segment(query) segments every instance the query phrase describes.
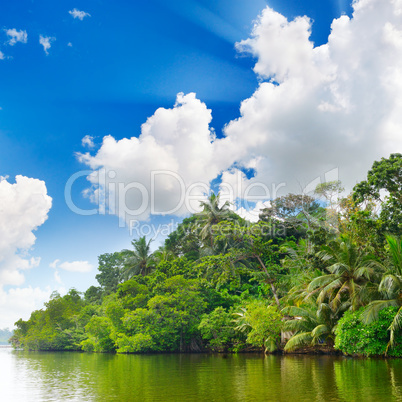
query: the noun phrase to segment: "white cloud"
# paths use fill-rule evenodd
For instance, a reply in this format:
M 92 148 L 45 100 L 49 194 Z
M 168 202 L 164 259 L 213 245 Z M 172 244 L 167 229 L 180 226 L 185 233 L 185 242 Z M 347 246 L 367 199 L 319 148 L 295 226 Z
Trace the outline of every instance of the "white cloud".
M 86 136 L 82 138 L 82 146 L 87 146 L 89 148 L 94 148 L 95 145 L 93 139 L 95 138 L 91 137 L 93 136 L 87 135 Z
M 400 0 L 358 0 L 353 3 L 354 9 L 353 18 L 343 16 L 333 21 L 331 33 L 327 44 L 317 47 L 310 41 L 311 22 L 306 16 L 290 21 L 269 7 L 264 10 L 255 25 L 251 37 L 237 44 L 238 51 L 249 53 L 257 59 L 254 69 L 261 81 L 254 94 L 242 102 L 239 118 L 230 122 L 224 129 L 225 139 L 214 140 L 211 126 L 211 111 L 192 94 L 179 94 L 174 109 L 159 109 L 143 124 L 140 136 L 117 141 L 111 136 L 104 137 L 102 146 L 95 155 L 79 155 L 80 160 L 88 165 L 94 172 L 88 178 L 92 186 L 87 192 L 91 199 L 113 207 L 111 212 L 128 221 L 135 215 L 136 219 L 148 219 L 151 213 L 150 204 L 154 199 L 156 211 L 166 211 L 178 205 L 182 194 L 179 180 L 187 191 L 193 183 L 202 182 L 207 187 L 212 180 L 222 173 L 222 180 L 233 186 L 233 199 L 246 197 L 245 186 L 263 184 L 259 188 L 254 187 L 251 195 L 263 197 L 262 201 L 291 192 L 301 192 L 306 186 L 310 189 L 338 167 L 339 177 L 349 191 L 357 181 L 363 179 L 373 162 L 394 152 L 402 152 L 402 9 Z M 150 178 L 154 170 L 171 171 L 171 175 L 161 175 L 155 184 L 153 194 Z M 242 172 L 238 181 L 235 173 L 245 169 L 253 169 L 256 175 L 250 179 Z M 137 186 L 123 194 L 117 190 L 122 186 Z M 173 213 L 183 215 L 189 210 L 183 206 Z M 192 193 L 200 198 L 206 190 L 199 188 Z
M 57 265 L 61 262 L 59 261 L 61 260 L 57 259 L 55 260 L 51 263 L 49 265 L 50 268 L 56 269 Z
M 58 268 L 71 272 L 86 273 L 91 271 L 94 267 L 87 261 L 74 261 L 72 262 L 64 262 L 59 265 Z
M 4 53 L 0 51 L 0 60 L 4 60 L 5 58 L 5 57 Z
M 94 267 L 87 261 L 61 262 L 58 258 L 51 263 L 50 262 L 49 267 L 56 270 L 55 275 L 54 273 L 55 280 L 59 283 L 61 283 L 61 280 L 59 274 L 57 270 L 62 269 L 66 271 L 73 272 L 86 273 L 91 271 Z
M 174 108 L 170 109 L 159 108 L 142 126 L 141 136 L 117 141 L 111 136 L 104 137 L 102 145 L 95 156 L 78 154 L 79 159 L 93 169 L 94 173 L 88 177 L 93 186 L 88 193 L 94 201 L 100 200 L 101 204 L 105 199 L 118 216 L 127 221 L 133 218 L 141 220 L 147 219 L 151 212 L 151 201 L 154 201 L 154 211 L 163 214 L 176 208 L 175 215 L 183 215 L 189 212 L 183 201 L 184 191 L 191 190 L 191 194 L 199 198 L 208 190 L 210 181 L 215 178 L 220 169 L 219 162 L 214 156 L 214 133 L 210 131 L 211 111 L 191 93 L 187 95 L 179 94 Z M 193 183 L 200 183 L 204 186 L 190 189 Z M 157 173 L 152 187 L 151 172 Z M 192 206 L 198 208 L 199 202 L 195 201 Z
M 255 208 L 248 208 L 240 207 L 239 209 L 235 209 L 234 212 L 241 217 L 251 222 L 258 222 L 259 220 L 259 215 L 263 209 L 267 208 L 271 205 L 269 201 L 264 202 L 260 201 L 258 201 L 254 207 Z
M 62 281 L 60 275 L 58 271 L 55 271 L 54 274 L 54 278 L 57 283 L 62 284 Z
M 69 14 L 73 16 L 74 19 L 78 18 L 79 19 L 82 21 L 85 17 L 89 17 L 92 16 L 88 13 L 83 11 L 81 11 L 75 8 L 73 10 L 69 11 Z
M 70 47 L 72 47 L 73 46 L 71 42 L 68 42 L 67 46 Z
M 17 42 L 26 43 L 27 43 L 27 32 L 24 30 L 17 31 L 14 27 L 13 29 L 6 29 L 5 31 L 7 36 L 11 37 L 10 38 L 8 42 L 8 44 L 12 46 L 16 44 Z
M 55 41 L 57 39 L 54 37 L 50 37 L 39 35 L 39 42 L 43 47 L 46 54 L 47 56 L 49 53 L 48 51 L 51 47 L 51 43 Z
M 42 308 L 44 302 L 48 301 L 51 294 L 50 288 L 43 289 L 30 287 L 23 288 L 11 288 L 6 291 L 0 288 L 0 328 L 8 327 L 10 329 L 14 327 L 14 323 L 21 318 L 25 320 L 29 319 L 30 315 L 34 310 Z
M 47 194 L 45 183 L 42 181 L 17 175 L 15 184 L 11 184 L 3 177 L 0 183 L 0 287 L 7 284 L 14 285 L 19 285 L 23 283 L 24 277 L 21 271 L 35 267 L 39 265 L 40 258 L 29 257 L 28 252 L 35 242 L 36 238 L 33 233 L 38 227 L 44 223 L 52 204 L 52 199 Z
M 277 83 L 263 81 L 250 99 L 244 101 L 241 106 L 241 117 L 231 122 L 225 129 L 226 139 L 218 144 L 217 154 L 229 165 L 235 161 L 240 165 L 256 160 L 257 176 L 247 182 L 263 182 L 268 185 L 286 183 L 285 191 L 300 191 L 308 182 L 339 166 L 339 177 L 349 190 L 359 180 L 363 179 L 374 160 L 402 150 L 402 116 L 400 112 L 402 104 L 402 14 L 397 11 L 398 2 L 391 0 L 361 0 L 354 3 L 355 10 L 352 19 L 345 16 L 333 21 L 331 34 L 327 44 L 316 48 L 309 40 L 310 22 L 306 17 L 298 18 L 290 22 L 270 8 L 265 9 L 254 28 L 252 37 L 238 44 L 237 49 L 250 52 L 257 60 L 254 71 L 263 79 L 273 78 Z

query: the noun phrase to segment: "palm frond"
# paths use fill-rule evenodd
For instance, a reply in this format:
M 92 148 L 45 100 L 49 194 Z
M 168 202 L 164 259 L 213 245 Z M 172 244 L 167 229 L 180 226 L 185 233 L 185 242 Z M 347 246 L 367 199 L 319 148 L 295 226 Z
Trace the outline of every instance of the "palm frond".
M 396 332 L 402 329 L 402 307 L 400 307 L 393 320 L 389 328 L 390 332 L 390 345 L 392 346 L 394 343 L 395 332 Z
M 393 295 L 400 292 L 402 288 L 402 278 L 392 274 L 388 274 L 383 277 L 381 282 L 379 286 L 379 291 L 384 293 L 390 297 L 387 298 L 392 298 L 392 294 Z
M 322 336 L 329 333 L 330 331 L 326 324 L 321 324 L 314 328 L 314 329 L 311 333 L 312 336 L 314 341 L 315 341 L 319 340 Z
M 285 351 L 291 351 L 301 347 L 307 345 L 311 344 L 312 338 L 311 332 L 306 332 L 298 334 L 297 334 L 291 337 L 286 344 L 284 348 Z
M 361 319 L 364 324 L 368 324 L 370 323 L 378 320 L 378 315 L 380 310 L 387 307 L 394 306 L 398 306 L 398 303 L 396 299 L 392 299 L 394 300 L 379 300 L 371 302 L 365 309 L 361 315 Z
M 315 289 L 320 288 L 327 285 L 333 281 L 337 277 L 333 274 L 329 274 L 327 275 L 323 275 L 312 280 L 308 286 L 307 290 L 310 291 Z
M 395 269 L 399 275 L 402 275 L 402 236 L 399 240 L 397 237 L 388 235 L 386 238 L 388 244 L 389 250 L 393 264 Z

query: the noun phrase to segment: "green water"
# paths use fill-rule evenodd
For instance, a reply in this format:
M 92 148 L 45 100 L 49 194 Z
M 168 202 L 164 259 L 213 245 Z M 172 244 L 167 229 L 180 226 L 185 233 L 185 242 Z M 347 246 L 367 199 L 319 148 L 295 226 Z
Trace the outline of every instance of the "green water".
M 28 352 L 0 349 L 0 401 L 186 401 L 392 401 L 402 401 L 402 360 L 352 359 L 340 357 L 239 355 L 225 357 L 217 355 L 114 355 L 104 354 Z

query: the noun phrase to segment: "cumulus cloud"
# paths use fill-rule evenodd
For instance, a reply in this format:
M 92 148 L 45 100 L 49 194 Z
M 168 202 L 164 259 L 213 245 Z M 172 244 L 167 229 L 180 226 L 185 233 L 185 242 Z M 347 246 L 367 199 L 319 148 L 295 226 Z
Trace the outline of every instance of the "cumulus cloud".
M 90 272 L 94 267 L 87 261 L 74 261 L 72 262 L 64 262 L 58 265 L 58 268 L 71 272 L 84 273 Z M 57 261 L 54 266 L 55 269 L 57 264 L 58 264 L 58 260 L 55 261 Z
M 82 138 L 81 143 L 82 141 L 82 146 L 90 148 L 93 148 L 95 145 L 93 139 L 95 138 L 91 137 L 93 136 L 87 135 L 86 136 Z
M 17 42 L 26 43 L 27 43 L 27 32 L 24 30 L 17 31 L 14 27 L 13 29 L 6 29 L 5 31 L 7 36 L 11 37 L 10 38 L 8 41 L 8 44 L 12 46 L 16 44 Z
M 248 182 L 263 182 L 268 185 L 286 183 L 285 191 L 299 191 L 314 179 L 339 166 L 339 177 L 349 190 L 357 181 L 362 179 L 374 160 L 402 150 L 402 119 L 400 111 L 402 100 L 402 15 L 399 11 L 400 2 L 389 0 L 361 0 L 354 3 L 353 19 L 345 16 L 333 21 L 328 43 L 316 48 L 309 39 L 312 23 L 306 16 L 291 21 L 267 7 L 255 25 L 251 38 L 237 44 L 238 51 L 248 52 L 257 58 L 254 70 L 263 80 L 252 97 L 242 102 L 240 118 L 231 122 L 225 129 L 226 138 L 220 145 L 218 154 L 230 164 L 235 160 L 240 166 L 256 160 L 255 169 L 257 176 Z
M 291 21 L 267 6 L 260 15 L 249 38 L 236 44 L 237 51 L 255 56 L 256 60 L 254 70 L 261 82 L 252 96 L 241 103 L 240 117 L 228 123 L 224 129 L 224 138 L 215 140 L 211 126 L 211 111 L 192 94 L 187 95 L 179 94 L 174 109 L 159 109 L 143 124 L 140 137 L 125 138 L 119 141 L 110 136 L 104 138 L 102 146 L 95 155 L 79 155 L 80 159 L 94 171 L 88 178 L 92 186 L 87 192 L 93 201 L 113 206 L 112 212 L 127 220 L 135 210 L 137 219 L 147 219 L 152 212 L 152 201 L 155 211 L 168 211 L 177 215 L 184 215 L 189 208 L 174 209 L 183 193 L 180 183 L 188 190 L 193 183 L 203 182 L 205 187 L 200 186 L 192 193 L 195 197 L 202 197 L 212 179 L 222 179 L 221 191 L 231 193 L 233 200 L 254 197 L 254 204 L 291 192 L 311 191 L 319 181 L 340 179 L 349 191 L 357 181 L 363 179 L 373 162 L 394 152 L 402 152 L 402 31 L 402 3 L 398 0 L 358 0 L 353 3 L 354 10 L 352 18 L 344 15 L 333 21 L 327 44 L 316 47 L 310 39 L 312 23 L 308 17 L 299 17 Z M 151 186 L 152 172 L 159 171 L 165 171 Z M 118 191 L 122 184 L 128 191 Z
M 25 320 L 29 319 L 31 312 L 42 307 L 44 302 L 48 301 L 51 294 L 50 288 L 43 289 L 29 287 L 22 288 L 10 288 L 9 290 L 5 291 L 0 288 L 0 328 L 8 327 L 10 329 L 14 327 L 14 323 L 21 318 Z
M 262 210 L 269 207 L 270 206 L 270 202 L 269 201 L 263 202 L 262 201 L 258 201 L 254 207 L 255 208 L 250 208 L 241 207 L 237 209 L 234 209 L 234 212 L 241 217 L 249 221 L 254 223 L 259 221 L 259 216 Z
M 5 58 L 5 57 L 4 53 L 0 51 L 0 60 L 4 60 Z
M 19 285 L 23 283 L 24 279 L 22 271 L 35 267 L 39 265 L 40 259 L 33 257 L 29 257 L 28 252 L 35 242 L 36 238 L 33 232 L 46 221 L 50 209 L 52 204 L 52 199 L 47 194 L 47 190 L 44 182 L 36 179 L 29 178 L 22 176 L 17 176 L 14 184 L 9 183 L 6 178 L 1 178 L 0 183 L 0 287 L 4 285 Z
M 54 37 L 50 37 L 39 35 L 39 42 L 43 47 L 46 54 L 47 56 L 49 53 L 48 51 L 51 47 L 51 43 L 55 41 L 57 39 Z
M 89 17 L 92 16 L 88 13 L 83 11 L 81 11 L 75 8 L 73 10 L 69 11 L 69 14 L 75 19 L 77 18 L 82 21 L 85 17 Z
M 208 191 L 210 181 L 215 178 L 220 169 L 218 160 L 214 154 L 214 135 L 209 126 L 211 119 L 211 111 L 191 92 L 187 95 L 179 94 L 175 105 L 172 109 L 159 108 L 142 126 L 140 137 L 125 138 L 119 141 L 110 136 L 104 137 L 102 146 L 94 156 L 88 153 L 78 155 L 80 161 L 88 165 L 95 172 L 88 177 L 93 186 L 88 193 L 92 200 L 100 202 L 105 201 L 111 211 L 125 220 L 136 219 L 147 219 L 152 211 L 156 214 L 171 214 L 182 215 L 188 213 L 188 207 L 197 209 L 199 202 L 195 201 L 186 206 L 184 196 L 186 192 L 199 199 Z

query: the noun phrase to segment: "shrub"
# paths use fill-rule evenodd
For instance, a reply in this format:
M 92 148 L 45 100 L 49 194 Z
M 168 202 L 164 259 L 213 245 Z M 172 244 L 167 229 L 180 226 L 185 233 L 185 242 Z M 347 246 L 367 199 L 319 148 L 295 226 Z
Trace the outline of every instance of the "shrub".
M 117 353 L 143 353 L 148 352 L 153 350 L 155 346 L 151 336 L 147 334 L 138 333 L 136 335 L 129 337 L 123 334 L 117 338 L 116 345 L 118 346 Z
M 379 356 L 384 355 L 398 357 L 402 357 L 402 335 L 400 332 L 395 338 L 394 346 L 387 349 L 390 338 L 390 333 L 388 329 L 397 311 L 397 307 L 389 307 L 380 310 L 378 320 L 366 325 L 361 320 L 361 315 L 364 309 L 364 307 L 355 312 L 347 311 L 339 321 L 336 331 L 335 348 L 341 351 L 345 354 L 350 355 Z
M 280 337 L 281 329 L 283 325 L 282 319 L 282 315 L 275 306 L 267 306 L 265 302 L 261 301 L 249 301 L 245 307 L 240 309 L 240 312 L 236 313 L 237 318 L 235 320 L 238 327 L 234 328 L 247 334 L 247 343 L 255 347 L 264 347 L 266 352 L 273 352 L 278 348 Z
M 225 311 L 223 307 L 218 307 L 209 314 L 204 314 L 198 328 L 201 332 L 202 338 L 208 342 L 208 347 L 216 351 L 222 351 L 226 349 L 229 343 L 232 343 L 235 336 L 235 332 L 233 326 L 233 321 L 232 314 Z

